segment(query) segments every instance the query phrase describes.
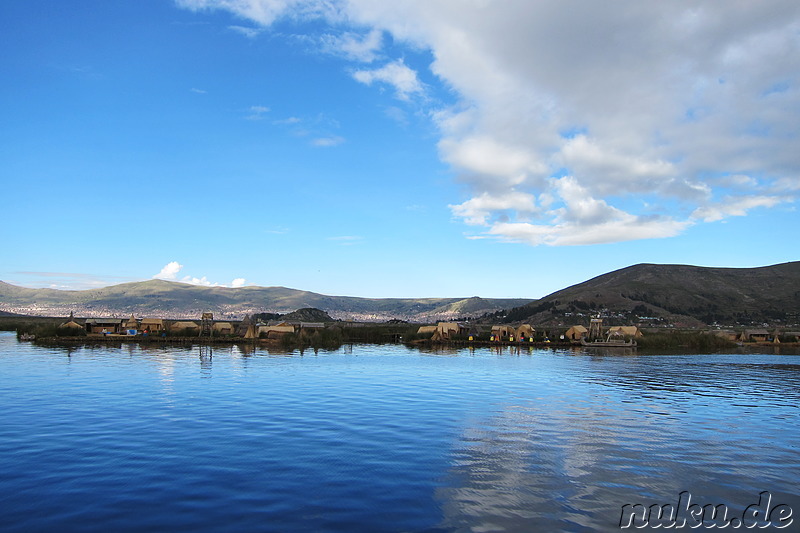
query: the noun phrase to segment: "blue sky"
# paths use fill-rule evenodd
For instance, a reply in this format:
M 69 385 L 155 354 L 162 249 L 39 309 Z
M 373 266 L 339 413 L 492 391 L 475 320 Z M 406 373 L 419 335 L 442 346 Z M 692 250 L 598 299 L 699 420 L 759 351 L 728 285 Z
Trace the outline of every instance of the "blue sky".
M 594 2 L 409 0 L 401 2 L 294 0 L 6 0 L 0 4 L 0 181 L 3 210 L 0 280 L 25 286 L 82 289 L 156 277 L 199 284 L 285 286 L 329 294 L 375 297 L 538 297 L 618 268 L 641 262 L 747 267 L 797 260 L 800 108 L 800 6 L 795 2 L 616 2 L 611 7 Z

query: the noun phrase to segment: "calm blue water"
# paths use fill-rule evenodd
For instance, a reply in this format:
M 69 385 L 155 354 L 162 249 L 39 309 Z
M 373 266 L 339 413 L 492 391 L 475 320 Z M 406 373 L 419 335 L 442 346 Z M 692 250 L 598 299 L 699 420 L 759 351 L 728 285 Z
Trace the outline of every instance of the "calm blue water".
M 800 514 L 800 356 L 754 355 L 635 356 L 542 350 L 483 349 L 428 353 L 397 346 L 356 346 L 331 352 L 277 353 L 260 349 L 246 355 L 239 348 L 201 349 L 122 347 L 45 348 L 17 342 L 13 334 L 0 333 L 0 530 L 9 531 L 547 531 L 618 530 L 622 504 L 676 502 L 680 491 L 689 491 L 698 503 L 723 503 L 738 511 L 757 501 L 762 490 L 794 509 L 796 530 Z

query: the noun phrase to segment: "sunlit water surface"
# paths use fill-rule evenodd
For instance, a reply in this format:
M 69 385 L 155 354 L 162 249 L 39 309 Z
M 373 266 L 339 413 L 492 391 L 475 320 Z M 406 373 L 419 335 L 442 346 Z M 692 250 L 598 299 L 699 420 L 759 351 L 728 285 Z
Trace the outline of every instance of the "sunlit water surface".
M 505 348 L 426 352 L 398 346 L 356 345 L 329 352 L 280 353 L 260 348 L 247 353 L 241 348 L 153 348 L 145 346 L 54 348 L 18 343 L 14 335 L 0 332 L 0 529 L 7 531 L 547 531 L 618 530 L 622 504 L 676 503 L 680 491 L 690 491 L 696 503 L 723 503 L 738 511 L 757 501 L 762 490 L 795 510 L 795 528 L 800 519 L 800 357 L 784 355 L 691 355 L 660 356 Z

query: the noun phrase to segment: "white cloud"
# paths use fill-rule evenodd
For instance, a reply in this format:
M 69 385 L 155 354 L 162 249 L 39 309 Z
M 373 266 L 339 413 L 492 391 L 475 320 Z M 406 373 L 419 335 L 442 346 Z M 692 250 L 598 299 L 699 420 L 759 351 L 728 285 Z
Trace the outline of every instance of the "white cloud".
M 353 60 L 370 61 L 381 55 L 379 35 L 391 35 L 393 44 L 431 51 L 431 73 L 459 97 L 457 106 L 429 111 L 440 131 L 439 151 L 468 188 L 469 198 L 451 209 L 466 223 L 489 228 L 486 235 L 538 244 L 558 245 L 673 236 L 693 224 L 746 215 L 753 208 L 777 205 L 776 193 L 800 190 L 800 152 L 797 148 L 800 122 L 800 4 L 794 0 L 706 2 L 645 2 L 625 0 L 611 4 L 554 0 L 463 1 L 459 0 L 407 0 L 399 3 L 367 0 L 180 0 L 180 4 L 193 9 L 221 8 L 266 27 L 279 17 L 320 17 L 354 30 L 327 44 Z M 426 91 L 415 72 L 398 58 L 379 68 L 355 70 L 352 76 L 362 84 L 391 84 L 398 98 L 407 100 Z M 511 197 L 528 198 L 518 205 Z
M 448 138 L 443 139 L 439 144 L 439 149 L 443 159 L 455 167 L 460 169 L 468 175 L 470 180 L 480 180 L 485 188 L 505 188 L 521 184 L 532 179 L 544 176 L 547 171 L 547 167 L 530 154 L 525 148 L 508 143 L 504 144 L 488 136 L 470 136 L 458 141 Z
M 721 202 L 706 205 L 695 210 L 692 214 L 692 218 L 702 220 L 705 222 L 712 222 L 719 221 L 732 216 L 745 216 L 749 210 L 759 207 L 772 207 L 782 202 L 793 201 L 794 198 L 761 196 L 754 196 L 752 197 L 742 197 L 726 198 Z
M 240 17 L 250 20 L 264 26 L 268 26 L 289 11 L 293 17 L 304 18 L 323 16 L 334 17 L 336 10 L 332 2 L 324 0 L 176 0 L 177 5 L 191 10 L 198 11 L 217 9 L 223 9 L 232 12 Z
M 314 117 L 291 117 L 272 121 L 273 125 L 285 127 L 290 134 L 295 137 L 307 138 L 309 143 L 313 146 L 326 148 L 340 145 L 347 141 L 344 137 L 332 133 L 339 129 L 340 125 L 338 121 L 327 116 L 323 112 Z
M 353 73 L 353 77 L 358 81 L 367 85 L 371 85 L 376 82 L 380 82 L 388 84 L 394 87 L 397 97 L 402 100 L 408 100 L 412 95 L 424 92 L 423 86 L 419 80 L 416 71 L 406 66 L 402 59 L 398 59 L 378 69 L 368 70 L 358 70 Z
M 535 197 L 529 194 L 510 191 L 496 195 L 485 192 L 478 196 L 470 199 L 461 204 L 449 206 L 454 214 L 459 217 L 464 218 L 467 223 L 473 225 L 487 225 L 491 216 L 495 213 L 506 211 L 513 211 L 519 213 L 533 213 L 537 211 L 535 204 Z
M 213 283 L 211 282 L 204 276 L 200 278 L 190 276 L 186 276 L 179 281 L 194 285 L 209 287 L 218 287 L 223 285 L 215 282 Z
M 153 276 L 153 279 L 176 280 L 179 273 L 184 266 L 176 261 L 172 261 L 164 266 L 159 273 Z
M 266 113 L 270 112 L 270 108 L 263 106 L 258 105 L 254 105 L 249 108 L 250 114 L 246 116 L 246 119 L 251 120 L 262 120 Z
M 470 188 L 472 197 L 452 210 L 468 224 L 490 225 L 487 234 L 537 244 L 563 245 L 673 236 L 698 221 L 743 214 L 753 207 L 770 203 L 764 198 L 752 200 L 752 189 L 724 202 L 732 208 L 723 209 L 711 200 L 719 195 L 713 175 L 768 175 L 786 191 L 799 183 L 800 152 L 794 146 L 800 115 L 800 7 L 794 2 L 715 4 L 646 3 L 582 4 L 580 9 L 559 1 L 510 0 L 505 2 L 411 1 L 399 5 L 352 0 L 354 19 L 382 28 L 395 38 L 430 48 L 435 59 L 431 70 L 462 96 L 461 106 L 435 115 L 441 130 L 440 152 Z M 514 212 L 504 200 L 516 192 L 538 197 L 542 207 L 555 198 L 552 210 Z M 682 218 L 674 204 L 695 215 Z M 758 187 L 758 182 L 741 180 L 741 186 Z M 569 174 L 569 182 L 546 179 Z M 673 217 L 653 215 L 658 211 L 675 212 Z M 638 198 L 641 210 L 629 211 Z M 579 196 L 569 192 L 570 187 L 582 190 Z M 524 219 L 538 217 L 535 224 Z
M 500 238 L 535 245 L 567 246 L 603 244 L 645 239 L 672 237 L 681 233 L 691 224 L 668 219 L 649 219 L 618 212 L 618 217 L 600 223 L 587 225 L 571 222 L 561 224 L 539 225 L 527 223 L 499 223 L 494 225 L 488 233 Z
M 679 221 L 669 217 L 652 215 L 640 216 L 631 214 L 610 205 L 604 200 L 595 198 L 570 175 L 562 178 L 550 180 L 548 192 L 541 195 L 538 209 L 532 195 L 516 192 L 495 196 L 486 193 L 455 206 L 450 206 L 455 215 L 463 218 L 467 224 L 483 226 L 487 228 L 485 232 L 472 238 L 494 237 L 503 240 L 536 245 L 564 246 L 569 245 L 586 245 L 675 236 L 693 223 L 689 221 Z M 540 223 L 530 222 L 534 216 L 539 219 Z
M 299 123 L 303 120 L 298 117 L 289 117 L 285 119 L 281 119 L 273 121 L 273 124 L 278 125 L 294 125 Z
M 364 63 L 369 63 L 377 59 L 383 44 L 383 31 L 374 29 L 365 34 L 351 32 L 345 32 L 340 35 L 324 35 L 322 38 L 323 49 L 329 53 L 336 55 L 342 56 L 348 59 Z
M 228 26 L 228 28 L 248 38 L 252 39 L 256 37 L 263 32 L 263 29 L 244 26 L 234 25 Z
M 586 187 L 600 194 L 612 194 L 619 193 L 620 188 L 624 188 L 626 193 L 630 192 L 634 186 L 639 192 L 657 189 L 664 189 L 672 183 L 677 173 L 674 165 L 658 157 L 649 157 L 638 154 L 617 153 L 614 149 L 601 147 L 598 142 L 590 139 L 585 135 L 577 135 L 563 143 L 560 152 L 555 156 L 560 158 L 564 166 L 576 174 L 584 176 L 593 176 L 592 180 L 586 183 Z
M 223 284 L 209 281 L 206 276 L 199 277 L 194 277 L 190 275 L 186 275 L 179 279 L 178 275 L 185 266 L 176 261 L 172 261 L 164 266 L 159 273 L 153 276 L 153 279 L 159 279 L 173 281 L 178 281 L 194 285 L 212 287 L 243 287 L 246 281 L 245 278 L 235 278 L 230 285 Z
M 337 146 L 345 142 L 344 138 L 337 136 L 330 136 L 328 137 L 324 137 L 316 138 L 311 141 L 312 145 L 319 147 L 330 147 Z

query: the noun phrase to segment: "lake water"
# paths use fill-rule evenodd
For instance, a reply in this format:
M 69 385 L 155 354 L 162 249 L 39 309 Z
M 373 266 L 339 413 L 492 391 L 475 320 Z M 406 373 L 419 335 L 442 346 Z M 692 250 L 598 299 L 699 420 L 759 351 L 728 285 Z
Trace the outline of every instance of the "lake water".
M 726 505 L 738 516 L 768 490 L 774 506 L 781 503 L 794 511 L 792 531 L 800 524 L 800 356 L 787 355 L 691 355 L 657 356 L 600 354 L 583 351 L 489 348 L 426 352 L 399 346 L 358 345 L 333 351 L 283 353 L 258 349 L 247 354 L 239 348 L 153 348 L 144 346 L 56 348 L 19 343 L 13 334 L 0 333 L 0 531 L 565 531 L 618 530 L 623 504 L 677 504 L 680 492 L 689 491 L 693 503 Z

